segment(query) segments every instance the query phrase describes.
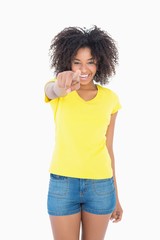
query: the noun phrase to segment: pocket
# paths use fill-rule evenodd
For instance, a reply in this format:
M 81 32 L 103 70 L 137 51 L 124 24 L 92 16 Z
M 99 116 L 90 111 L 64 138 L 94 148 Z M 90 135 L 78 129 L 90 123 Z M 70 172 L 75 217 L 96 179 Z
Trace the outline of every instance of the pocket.
M 68 191 L 68 187 L 69 183 L 68 181 L 68 177 L 52 174 L 50 174 L 49 190 L 49 193 L 47 193 L 51 196 L 64 196 L 66 195 Z
M 59 180 L 63 180 L 68 179 L 68 177 L 55 174 L 52 174 L 51 172 L 50 177 L 50 178 Z
M 93 181 L 93 186 L 94 192 L 98 195 L 107 195 L 114 194 L 112 193 L 116 190 L 115 189 L 113 178 L 108 178 L 110 179 L 94 180 Z

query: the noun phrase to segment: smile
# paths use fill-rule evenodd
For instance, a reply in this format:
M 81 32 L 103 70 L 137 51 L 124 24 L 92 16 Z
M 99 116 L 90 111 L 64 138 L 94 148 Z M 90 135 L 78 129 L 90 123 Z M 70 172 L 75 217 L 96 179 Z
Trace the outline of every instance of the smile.
M 83 75 L 80 75 L 80 77 L 82 80 L 86 80 L 87 79 L 89 75 L 87 74 Z

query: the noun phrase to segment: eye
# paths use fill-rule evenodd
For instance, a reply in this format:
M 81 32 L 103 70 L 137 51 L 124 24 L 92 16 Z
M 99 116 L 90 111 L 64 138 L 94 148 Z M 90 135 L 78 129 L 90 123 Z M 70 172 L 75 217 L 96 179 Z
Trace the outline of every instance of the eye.
M 77 61 L 72 61 L 74 62 L 72 63 L 77 65 L 81 63 Z
M 91 65 L 94 64 L 96 63 L 93 61 L 90 61 L 87 63 Z

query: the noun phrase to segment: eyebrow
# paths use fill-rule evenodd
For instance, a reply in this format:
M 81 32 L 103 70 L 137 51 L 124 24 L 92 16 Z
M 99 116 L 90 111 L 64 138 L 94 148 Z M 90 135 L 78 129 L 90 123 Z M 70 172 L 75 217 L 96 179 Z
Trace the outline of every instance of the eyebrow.
M 93 57 L 88 59 L 87 60 L 87 61 L 91 60 L 95 60 Z M 75 60 L 80 61 L 80 60 L 76 58 L 72 59 Z

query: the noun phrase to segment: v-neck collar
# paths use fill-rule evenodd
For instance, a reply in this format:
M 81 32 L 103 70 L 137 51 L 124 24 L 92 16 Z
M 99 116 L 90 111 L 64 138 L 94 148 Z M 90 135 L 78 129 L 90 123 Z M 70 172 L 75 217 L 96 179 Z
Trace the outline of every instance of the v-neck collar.
M 96 101 L 99 96 L 100 92 L 100 86 L 97 84 L 96 83 L 97 89 L 97 93 L 95 97 L 89 100 L 86 100 L 81 97 L 80 96 L 77 91 L 74 91 L 75 95 L 77 98 L 78 99 L 85 103 L 88 103 Z

